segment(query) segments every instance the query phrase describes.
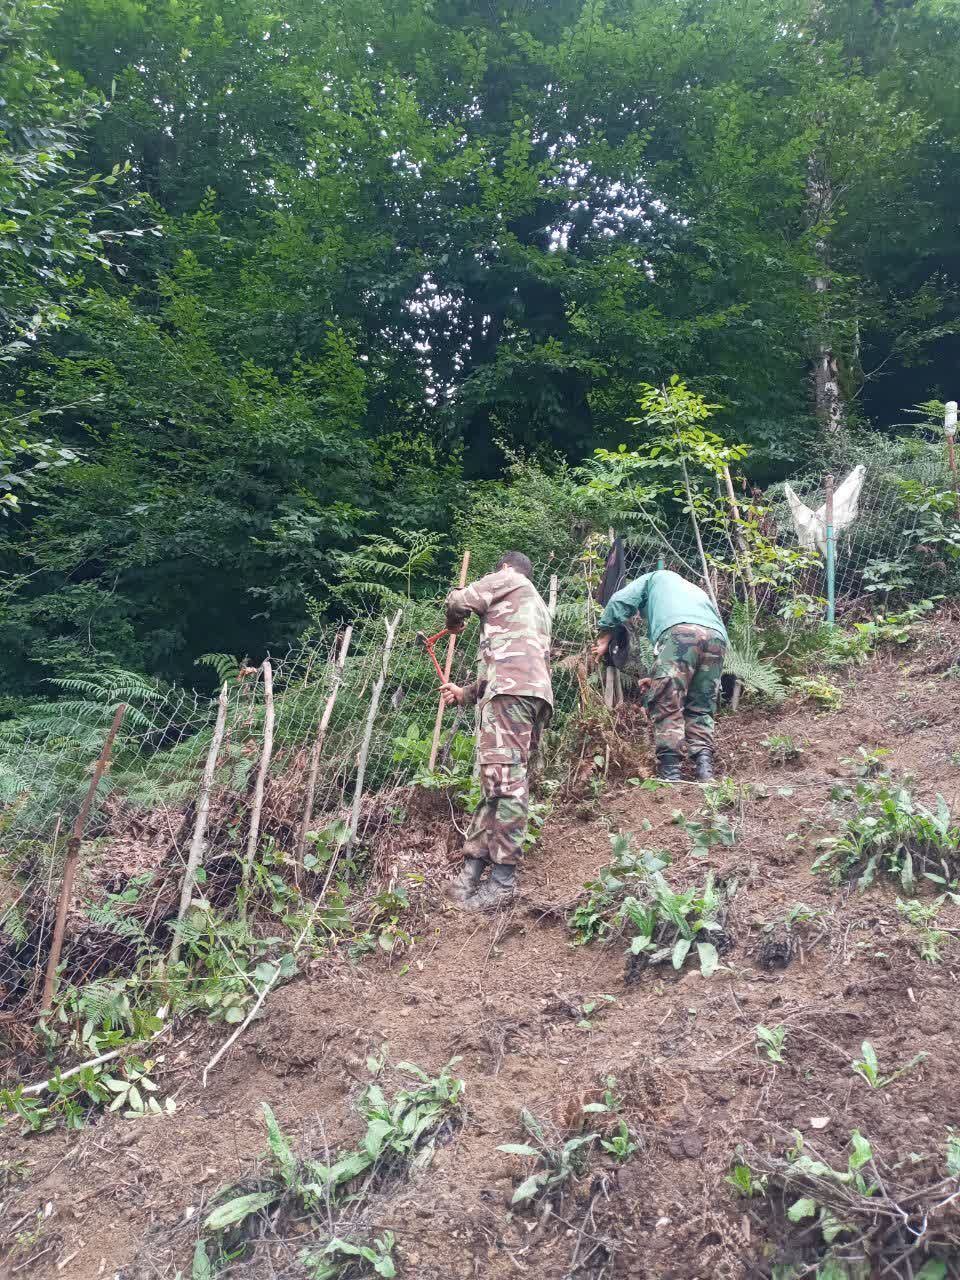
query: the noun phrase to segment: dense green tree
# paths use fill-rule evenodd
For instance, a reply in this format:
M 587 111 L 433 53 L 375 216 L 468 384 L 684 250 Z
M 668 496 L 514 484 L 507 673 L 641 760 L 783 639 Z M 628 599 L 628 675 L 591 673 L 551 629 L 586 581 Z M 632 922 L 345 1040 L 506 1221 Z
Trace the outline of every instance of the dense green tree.
M 582 0 L 483 6 L 452 0 L 293 0 L 280 7 L 261 0 L 66 0 L 41 33 L 11 26 L 9 69 L 37 58 L 34 77 L 20 75 L 20 130 L 5 127 L 4 160 L 41 147 L 21 126 L 28 99 L 66 138 L 55 164 L 29 188 L 38 208 L 59 204 L 67 228 L 47 243 L 67 250 L 46 293 L 30 256 L 0 244 L 0 267 L 24 318 L 42 303 L 57 323 L 24 344 L 0 373 L 8 424 L 33 417 L 83 464 L 41 474 L 39 504 L 6 521 L 0 622 L 7 687 L 27 690 L 54 667 L 105 657 L 183 678 L 199 652 L 285 644 L 312 614 L 345 607 L 334 587 L 357 540 L 396 529 L 440 531 L 439 579 L 450 570 L 453 522 L 497 494 L 496 480 L 518 451 L 576 460 L 621 440 L 641 388 L 678 372 L 720 408 L 716 423 L 754 446 L 754 466 L 780 473 L 834 443 L 822 439 L 813 369 L 828 356 L 843 424 L 854 429 L 867 410 L 881 426 L 931 390 L 943 395 L 956 352 L 956 151 L 960 113 L 949 56 L 960 30 L 955 0 L 819 5 L 810 0 Z M 85 176 L 117 177 L 124 237 L 75 252 L 104 204 Z

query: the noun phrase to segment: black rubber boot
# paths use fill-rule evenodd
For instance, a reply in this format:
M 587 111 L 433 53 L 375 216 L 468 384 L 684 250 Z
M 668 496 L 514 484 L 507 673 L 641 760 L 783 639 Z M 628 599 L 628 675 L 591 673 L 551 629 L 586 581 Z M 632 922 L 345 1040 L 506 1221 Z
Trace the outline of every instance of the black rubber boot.
M 681 781 L 682 777 L 681 768 L 681 759 L 678 753 L 670 751 L 662 751 L 657 753 L 657 777 L 663 781 L 676 782 Z
M 696 780 L 699 782 L 708 782 L 713 780 L 714 776 L 714 770 L 713 751 L 709 747 L 701 751 L 695 756 L 694 760 L 696 772 Z
M 493 912 L 509 905 L 513 902 L 516 890 L 515 883 L 515 865 L 494 864 L 489 878 L 463 904 L 464 910 L 471 912 Z
M 484 870 L 488 864 L 484 859 L 466 858 L 458 876 L 445 887 L 445 896 L 452 902 L 463 907 L 477 892 Z

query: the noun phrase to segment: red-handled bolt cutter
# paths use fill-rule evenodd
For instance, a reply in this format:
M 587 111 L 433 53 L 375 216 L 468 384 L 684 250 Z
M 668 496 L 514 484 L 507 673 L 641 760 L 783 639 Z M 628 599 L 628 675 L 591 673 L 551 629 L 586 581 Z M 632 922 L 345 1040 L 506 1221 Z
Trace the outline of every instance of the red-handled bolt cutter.
M 416 636 L 416 642 L 422 647 L 432 660 L 441 684 L 446 683 L 446 678 L 434 651 L 435 644 L 444 637 L 450 634 L 449 629 L 445 629 L 429 637 L 423 632 L 418 632 Z

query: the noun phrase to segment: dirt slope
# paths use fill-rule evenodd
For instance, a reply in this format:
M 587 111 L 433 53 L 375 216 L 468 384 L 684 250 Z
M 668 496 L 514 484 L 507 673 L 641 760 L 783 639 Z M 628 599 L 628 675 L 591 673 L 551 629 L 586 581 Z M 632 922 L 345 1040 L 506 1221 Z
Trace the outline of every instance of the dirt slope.
M 938 792 L 960 813 L 960 681 L 947 672 L 958 649 L 960 625 L 928 626 L 922 643 L 844 675 L 844 709 L 824 714 L 794 700 L 777 712 L 750 710 L 724 720 L 719 734 L 729 775 L 760 788 L 731 813 L 737 842 L 696 860 L 675 809 L 694 816 L 704 803 L 693 784 L 653 793 L 626 784 L 552 818 L 526 872 L 526 900 L 501 921 L 480 921 L 443 909 L 435 890 L 407 970 L 376 956 L 359 967 L 325 963 L 287 986 L 201 1089 L 198 1071 L 224 1032 L 195 1025 L 165 1051 L 163 1090 L 178 1096 L 175 1116 L 141 1123 L 106 1117 L 80 1133 L 5 1140 L 7 1160 L 25 1159 L 26 1180 L 4 1194 L 8 1231 L 51 1206 L 33 1253 L 8 1261 L 9 1275 L 146 1278 L 190 1273 L 189 1255 L 206 1202 L 221 1184 L 249 1177 L 266 1145 L 259 1105 L 269 1101 L 285 1131 L 312 1152 L 359 1136 L 351 1101 L 367 1081 L 365 1055 L 389 1043 L 391 1057 L 435 1070 L 455 1054 L 467 1086 L 468 1118 L 427 1171 L 383 1198 L 377 1222 L 396 1231 L 399 1274 L 426 1279 L 566 1276 L 574 1252 L 592 1259 L 580 1276 L 710 1278 L 769 1274 L 762 1214 L 750 1216 L 723 1181 L 738 1141 L 784 1149 L 783 1135 L 797 1128 L 840 1162 L 854 1127 L 891 1154 L 941 1150 L 947 1124 L 960 1124 L 956 1035 L 958 946 L 936 967 L 921 962 L 894 905 L 896 889 L 886 885 L 859 896 L 811 876 L 812 846 L 835 784 L 860 746 L 889 748 L 888 766 L 916 775 L 915 794 L 930 801 Z M 677 879 L 712 869 L 739 884 L 725 927 L 733 945 L 714 978 L 659 967 L 628 978 L 622 946 L 573 948 L 555 904 L 566 905 L 609 855 L 609 831 L 633 831 L 638 844 L 672 850 Z M 590 1214 L 540 1226 L 508 1215 L 509 1195 L 524 1162 L 496 1151 L 498 1143 L 520 1140 L 517 1113 L 523 1105 L 562 1128 L 582 1123 L 577 1101 L 613 1073 L 642 1149 L 609 1177 Z M 783 970 L 761 964 L 764 927 L 800 901 L 825 913 Z M 873 1092 L 849 1070 L 864 1038 L 873 1042 L 882 1064 L 898 1065 L 924 1050 L 926 1061 L 889 1089 Z M 787 1065 L 776 1067 L 757 1053 L 756 1023 L 788 1025 Z M 759 740 L 773 731 L 807 744 L 799 764 L 773 767 Z M 615 996 L 586 1031 L 576 1007 L 597 994 Z

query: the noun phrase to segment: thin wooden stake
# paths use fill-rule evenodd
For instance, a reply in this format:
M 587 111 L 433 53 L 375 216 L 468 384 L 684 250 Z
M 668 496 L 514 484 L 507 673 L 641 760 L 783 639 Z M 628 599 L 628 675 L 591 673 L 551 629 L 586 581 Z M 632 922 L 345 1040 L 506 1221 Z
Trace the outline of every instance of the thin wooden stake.
M 552 574 L 549 583 L 548 612 L 552 622 L 556 614 L 558 591 L 558 578 L 557 574 Z
M 695 510 L 692 490 L 685 458 L 681 454 L 681 466 L 687 500 L 688 509 L 694 533 L 700 559 L 705 588 L 715 608 L 719 611 L 719 607 L 706 556 L 701 536 L 699 522 Z
M 402 610 L 398 610 L 394 618 L 385 622 L 386 634 L 380 670 L 373 688 L 363 737 L 358 757 L 358 767 L 348 837 L 335 853 L 331 861 L 323 888 L 324 892 L 330 881 L 338 853 L 345 848 L 349 850 L 355 841 L 359 822 L 366 768 L 374 726 L 386 677 L 396 631 L 402 616 Z
M 731 512 L 735 538 L 743 565 L 743 571 L 746 582 L 749 600 L 755 616 L 757 607 L 756 591 L 753 576 L 750 552 L 743 534 L 741 517 L 735 493 L 729 466 L 725 465 L 723 469 L 725 485 Z
M 604 701 L 608 710 L 614 710 L 622 703 L 622 684 L 620 672 L 608 663 L 605 668 L 604 675 Z M 609 541 L 612 549 L 616 540 L 616 532 L 611 526 L 608 530 Z
M 302 865 L 307 836 L 312 823 L 317 776 L 324 743 L 342 680 L 347 652 L 351 641 L 353 627 L 351 623 L 345 630 L 333 668 L 329 693 L 311 752 L 304 807 L 297 845 L 296 856 L 297 868 Z
M 259 840 L 260 823 L 266 782 L 273 750 L 274 716 L 274 707 L 272 673 L 272 665 L 270 659 L 265 659 L 262 665 L 264 684 L 265 718 L 264 725 L 263 748 L 254 791 L 243 874 L 244 886 L 248 884 Z
M 958 480 L 957 464 L 955 450 L 955 440 L 957 432 L 958 414 L 958 405 L 956 401 L 948 401 L 945 406 L 945 414 L 944 423 L 948 449 L 948 459 L 953 482 L 957 520 L 960 521 L 960 487 Z
M 55 987 L 56 972 L 60 962 L 65 932 L 66 920 L 72 896 L 75 876 L 84 829 L 96 796 L 97 789 L 109 762 L 112 746 L 126 710 L 126 704 L 120 704 L 115 711 L 112 723 L 95 765 L 85 798 L 73 825 L 67 845 L 66 856 L 50 953 L 48 959 L 42 998 L 42 1009 L 50 1009 Z
M 178 962 L 181 944 L 180 928 L 191 901 L 198 867 L 203 853 L 212 791 L 219 754 L 225 730 L 228 702 L 228 685 L 226 681 L 222 685 L 218 701 L 218 710 L 213 734 L 205 762 L 192 837 L 182 884 L 178 912 L 170 955 L 170 962 L 173 966 Z
M 436 763 L 445 705 L 441 694 L 439 699 L 429 760 L 429 770 L 433 773 Z M 448 638 L 447 650 L 444 665 L 444 683 L 449 683 L 457 636 L 452 634 Z M 463 555 L 458 584 L 460 589 L 465 588 L 470 560 L 470 550 L 466 550 Z

